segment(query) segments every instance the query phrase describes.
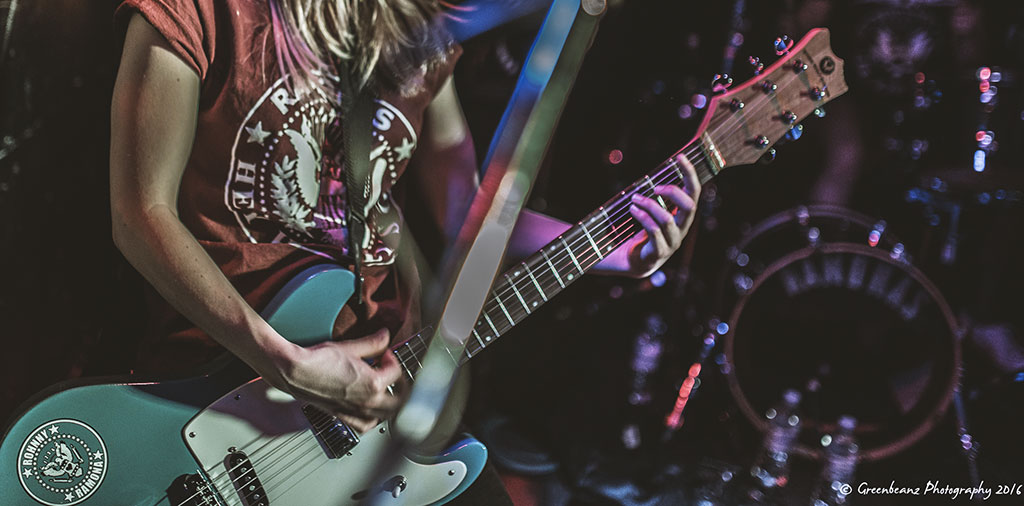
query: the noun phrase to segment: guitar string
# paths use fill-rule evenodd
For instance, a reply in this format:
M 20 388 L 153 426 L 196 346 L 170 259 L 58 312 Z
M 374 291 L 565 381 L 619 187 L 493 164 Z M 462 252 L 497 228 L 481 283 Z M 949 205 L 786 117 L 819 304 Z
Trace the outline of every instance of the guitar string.
M 507 271 L 503 274 L 503 286 L 491 291 L 489 301 L 490 305 L 484 308 L 485 312 L 492 313 L 499 307 L 496 301 L 500 298 L 507 300 L 512 299 L 512 292 L 528 293 L 534 278 L 542 293 L 557 293 L 554 289 L 554 273 L 545 269 L 535 269 L 530 267 L 530 262 L 535 259 L 531 257 L 522 262 L 533 275 L 532 279 L 527 276 L 522 276 L 520 272 L 513 274 L 509 274 L 514 268 Z M 643 194 L 649 192 L 650 188 L 642 188 L 642 179 L 629 187 L 638 189 L 633 192 L 623 193 L 627 196 L 621 201 L 607 202 L 607 209 L 611 209 L 612 213 L 608 214 L 606 221 L 616 231 L 624 226 L 621 219 L 629 214 L 628 207 L 633 204 L 628 201 L 628 197 L 634 193 Z M 652 184 L 661 184 L 676 177 L 673 161 L 663 162 L 662 170 L 653 177 L 648 176 Z M 516 304 L 504 304 L 509 313 L 516 313 L 512 320 L 518 320 L 533 312 L 526 309 L 525 299 Z M 591 240 L 584 237 L 573 237 L 565 244 L 570 248 L 577 249 Z M 593 258 L 595 254 L 599 256 L 590 244 L 586 250 L 587 255 L 579 254 L 577 260 L 581 259 L 588 264 Z M 480 339 L 477 344 L 481 346 L 474 349 L 469 345 L 474 342 L 471 337 L 466 344 L 466 349 L 471 351 L 469 357 L 487 347 Z M 568 268 L 572 266 L 571 259 L 563 259 L 559 256 L 550 255 L 556 259 L 551 263 L 565 263 L 559 267 Z M 420 346 L 410 352 L 418 354 L 424 347 Z M 608 243 L 599 247 L 597 251 L 603 251 L 607 249 Z M 482 324 L 483 318 L 477 320 L 474 329 Z M 606 235 L 596 236 L 598 241 L 608 236 Z M 419 363 L 419 358 L 415 354 L 412 359 Z M 409 362 L 410 357 L 406 357 L 402 362 Z M 500 331 L 496 327 L 495 331 L 500 334 L 506 331 Z M 625 210 L 618 209 L 617 206 L 625 206 Z M 588 265 L 584 272 L 593 266 Z M 559 240 L 555 239 L 549 245 Z M 669 177 L 662 177 L 667 173 Z M 511 329 L 514 325 L 507 327 Z M 557 269 L 553 264 L 552 268 Z
M 315 452 L 320 448 L 312 439 L 313 444 L 309 450 L 305 452 L 301 452 L 284 466 L 277 469 L 269 475 L 266 474 L 269 469 L 298 450 L 310 440 L 306 440 L 295 446 L 281 455 L 268 465 L 265 470 L 260 472 L 267 478 L 260 478 L 263 488 L 266 494 L 271 489 L 280 489 L 279 485 L 291 478 L 294 474 L 309 466 L 307 465 L 295 466 L 298 462 L 308 457 L 311 452 Z M 613 236 L 606 235 L 602 237 L 602 242 L 616 243 L 620 238 L 626 237 L 630 237 L 634 234 L 631 227 L 627 229 L 624 226 L 623 229 Z M 280 475 L 291 468 L 292 472 L 282 480 L 276 480 Z M 587 256 L 583 261 L 589 262 L 593 261 L 593 254 Z M 325 464 L 327 461 L 323 461 L 314 470 Z M 242 492 L 247 495 L 254 493 L 256 491 Z M 248 483 L 242 486 L 244 490 Z
M 762 111 L 765 107 L 769 107 L 773 104 L 773 100 L 762 100 L 756 105 L 748 109 L 741 119 L 738 114 L 731 117 L 711 131 L 711 135 L 716 135 L 718 131 L 734 129 L 738 125 L 746 122 L 746 117 L 751 116 L 755 116 Z M 705 182 L 715 174 L 705 170 L 703 175 L 702 173 L 700 163 L 707 160 L 706 156 L 697 157 L 693 154 L 704 155 L 702 144 L 698 137 L 696 145 L 691 148 L 689 153 L 683 153 L 687 158 L 691 160 L 698 172 L 698 177 Z M 784 61 L 777 70 L 783 73 L 783 77 L 789 79 L 783 79 L 776 90 L 772 92 L 777 101 L 777 97 L 782 94 L 790 88 L 792 83 L 803 84 L 799 77 L 803 72 L 793 72 L 792 74 L 785 72 L 787 61 Z M 507 282 L 502 294 L 492 291 L 493 296 L 492 299 L 487 301 L 492 304 L 484 310 L 489 313 L 503 305 L 508 306 L 504 304 L 499 305 L 496 301 L 510 298 L 509 290 L 516 291 L 520 288 L 516 281 L 506 279 Z M 675 168 L 675 161 L 671 157 L 668 162 L 663 162 L 663 166 L 660 171 L 655 177 L 659 176 L 670 168 Z M 578 236 L 573 238 L 573 245 L 567 245 L 566 249 L 574 248 L 588 240 L 583 233 L 583 237 Z M 563 253 L 558 253 L 562 255 L 559 259 L 560 264 L 558 268 L 560 269 L 571 266 L 571 256 L 567 259 Z M 480 347 L 468 353 L 466 360 L 486 347 L 490 343 L 478 342 Z M 547 273 L 547 269 L 542 269 L 540 272 L 542 276 L 547 276 L 549 282 L 554 278 L 554 273 Z M 501 334 L 508 331 L 519 322 L 515 322 L 502 332 L 495 328 L 496 334 Z M 638 187 L 642 184 L 643 178 L 642 178 L 631 184 L 629 188 Z M 411 357 L 405 357 L 403 363 L 411 358 L 418 360 L 417 353 L 413 353 Z M 528 290 L 531 280 L 523 279 L 523 284 Z M 471 350 L 469 344 L 473 341 L 469 340 L 464 350 Z M 635 191 L 622 196 L 626 197 L 638 192 Z M 623 198 L 613 204 L 617 204 L 623 200 L 628 200 Z M 800 53 L 795 51 L 790 54 L 796 55 Z M 527 315 L 531 312 L 524 309 Z M 710 177 L 704 178 L 705 173 Z M 482 323 L 479 319 L 476 324 Z M 549 289 L 554 287 L 549 284 Z M 766 73 L 766 77 L 772 75 Z M 688 148 L 684 147 L 680 152 Z M 563 238 L 560 235 L 557 240 Z M 474 331 L 478 325 L 474 325 Z M 510 306 L 516 306 L 514 303 Z M 500 336 L 494 336 L 495 339 Z M 724 104 L 724 100 L 720 103 Z M 587 248 L 588 253 L 590 248 Z
M 280 444 L 269 453 L 260 452 L 260 458 L 255 459 L 256 451 L 252 452 L 249 456 L 252 469 L 266 464 L 265 470 L 261 472 L 267 478 L 259 477 L 263 489 L 265 493 L 273 486 L 271 484 L 280 473 L 290 468 L 309 453 L 316 450 L 320 447 L 316 442 L 316 437 L 311 438 L 301 441 L 296 445 L 291 445 L 295 438 L 302 433 L 297 433 L 283 443 Z M 309 442 L 314 443 L 310 451 L 300 452 L 298 456 L 290 461 L 286 466 L 268 476 L 266 475 L 266 471 L 274 467 L 284 459 L 293 454 Z M 407 357 L 403 358 L 401 352 L 403 345 L 410 344 L 406 348 L 415 353 L 425 348 L 425 344 L 420 339 L 420 343 L 406 341 L 408 342 L 399 345 L 396 351 L 399 359 L 406 365 L 408 362 Z M 248 478 L 250 480 L 240 486 L 242 494 L 247 496 L 256 493 L 256 491 L 248 491 L 248 493 L 244 490 L 259 476 L 248 477 L 255 471 L 249 471 L 234 479 L 230 480 L 230 484 L 234 485 L 237 481 Z M 668 172 L 673 162 L 663 164 L 666 166 L 652 179 L 663 179 L 662 175 Z M 210 480 L 216 482 L 222 487 L 224 487 L 223 480 L 224 476 L 229 475 L 231 472 L 225 472 Z M 632 228 L 618 232 L 617 237 L 612 239 L 613 243 L 618 237 L 628 235 L 632 236 Z M 621 199 L 613 203 L 612 206 L 623 207 L 625 199 Z M 616 212 L 614 222 L 625 215 L 621 212 Z M 584 261 L 588 262 L 592 260 L 596 252 L 588 255 Z M 640 192 L 645 192 L 650 190 L 648 189 L 640 188 L 640 184 L 634 184 Z M 277 455 L 271 463 L 266 461 L 282 450 L 286 451 Z M 243 465 L 243 463 L 235 466 L 232 471 Z M 608 235 L 602 236 L 602 242 L 606 239 Z M 319 436 L 324 431 L 319 431 L 315 436 Z M 264 447 L 274 441 L 270 441 L 262 446 Z M 580 241 L 574 241 L 574 245 L 578 245 Z M 419 350 L 415 350 L 413 346 L 419 347 Z M 550 290 L 550 279 L 548 284 Z M 290 446 L 290 449 L 284 449 Z
M 613 202 L 609 207 L 614 206 L 620 207 L 621 208 L 615 211 L 615 220 L 618 220 L 628 213 L 628 205 L 625 204 L 629 199 L 625 198 L 637 193 L 644 194 L 651 190 L 648 188 L 641 188 L 643 177 L 630 185 L 631 188 L 636 187 L 634 191 L 627 193 L 621 193 L 619 199 Z M 398 348 L 395 351 L 397 357 L 402 363 L 405 368 L 409 371 L 408 360 L 409 358 L 415 359 L 419 364 L 418 353 L 425 349 L 425 342 L 424 344 L 420 338 L 421 343 L 417 345 L 421 348 L 418 350 L 413 349 L 413 345 L 409 345 L 410 341 L 400 344 Z M 584 243 L 584 241 L 588 241 L 590 240 L 583 237 L 575 237 L 571 245 L 567 245 L 566 252 L 560 254 L 557 258 L 559 259 L 560 267 L 568 267 L 572 261 L 571 256 L 568 255 L 569 249 Z M 630 220 L 630 218 L 626 218 L 626 223 L 620 227 L 624 230 L 618 233 L 610 242 L 610 244 L 614 244 L 619 239 L 627 234 L 632 235 L 635 229 L 635 220 Z M 676 168 L 675 161 L 671 159 L 667 162 L 663 162 L 663 166 L 653 178 L 648 175 L 646 179 L 650 180 L 657 179 L 664 179 L 662 174 L 669 173 L 669 178 L 670 180 L 672 175 L 668 170 Z M 701 147 L 699 144 L 690 149 L 690 154 L 686 154 L 687 158 L 692 160 L 692 162 L 699 171 L 700 167 L 697 165 L 701 162 L 705 161 L 706 157 L 700 157 L 692 156 L 695 154 L 703 154 Z M 508 297 L 510 289 L 519 289 L 518 282 L 519 281 L 506 279 L 508 285 L 501 294 L 494 294 L 493 298 L 497 301 L 500 296 Z M 599 250 L 595 250 L 589 248 L 583 252 L 586 254 L 585 259 L 588 263 L 592 261 L 594 256 L 597 255 Z M 550 282 L 555 279 L 554 277 L 554 273 L 549 273 L 547 277 L 545 285 L 551 290 L 553 290 L 555 285 Z M 731 124 L 724 124 L 714 129 L 713 132 L 721 130 L 727 126 L 730 128 L 742 121 L 743 120 L 733 120 Z M 407 347 L 412 355 L 410 358 L 410 356 L 402 357 L 401 347 L 404 345 L 408 345 Z M 518 316 L 522 317 L 530 313 L 524 308 L 518 311 Z M 790 79 L 785 86 L 781 86 L 780 89 L 788 88 L 789 83 L 800 80 L 796 79 Z M 522 280 L 524 287 L 529 287 L 529 281 L 525 279 Z M 762 105 L 750 110 L 751 112 L 755 110 L 762 109 L 766 105 Z M 520 322 L 517 321 L 502 333 L 506 332 Z M 588 265 L 586 269 L 582 269 L 585 272 L 591 268 L 596 263 Z M 274 441 L 269 441 L 262 446 L 258 451 Z M 271 456 L 271 454 L 263 455 L 263 461 Z M 489 309 L 493 311 L 498 306 L 492 305 Z M 541 270 L 541 276 L 544 276 L 546 270 Z M 288 440 L 280 446 L 278 448 L 288 444 Z M 474 354 L 479 352 L 484 347 L 480 347 Z M 222 478 L 226 473 L 221 473 L 220 477 Z M 275 462 L 279 461 L 283 457 L 279 457 Z M 602 242 L 606 237 L 608 236 L 602 236 Z M 539 285 L 540 278 L 536 276 Z M 771 101 L 766 101 L 763 103 L 768 103 Z M 623 213 L 622 208 L 626 211 Z M 312 439 L 315 443 L 315 438 Z M 613 230 L 615 230 L 614 225 L 613 226 Z M 496 339 L 499 336 L 495 336 Z
M 414 342 L 408 341 L 399 346 L 405 346 L 412 356 L 403 356 L 402 349 L 399 347 L 396 351 L 397 356 L 410 375 L 414 374 L 409 365 L 410 359 L 414 360 L 419 364 L 418 352 L 422 351 L 424 344 L 421 338 L 418 344 L 419 350 L 413 347 Z M 612 238 L 611 243 L 615 243 L 619 238 L 628 234 L 631 236 L 634 228 L 632 222 L 628 222 L 624 228 L 623 232 L 618 233 L 615 237 Z M 503 296 L 508 297 L 508 288 L 519 290 L 518 281 L 514 279 L 508 279 L 508 285 L 502 294 L 495 294 L 495 298 Z M 655 174 L 655 179 L 661 179 L 660 176 L 677 167 L 674 160 L 663 164 L 664 166 L 658 174 Z M 597 250 L 585 250 L 586 256 L 583 260 L 588 263 L 592 262 L 594 254 L 600 256 Z M 640 188 L 640 181 L 630 186 L 635 187 L 640 191 L 632 191 L 631 193 L 646 193 L 649 189 Z M 570 248 L 577 246 L 585 240 L 578 237 L 573 244 L 568 246 Z M 522 313 L 530 314 L 524 304 L 523 310 L 517 310 L 518 316 L 526 316 Z M 620 199 L 620 201 L 614 203 L 613 205 L 623 206 L 626 199 Z M 527 280 L 523 279 L 522 283 L 527 287 L 529 286 Z M 699 145 L 696 149 L 691 149 L 691 153 L 695 152 L 699 149 Z M 549 290 L 553 286 L 548 279 Z M 698 163 L 704 160 L 697 160 L 692 155 L 688 156 L 694 158 Z M 519 322 L 509 322 L 512 324 L 509 328 Z M 587 269 L 591 268 L 594 264 L 590 264 Z M 495 309 L 495 306 L 492 305 L 490 309 Z M 616 216 L 617 219 L 622 216 Z M 647 179 L 651 179 L 649 175 Z M 514 303 L 512 306 L 515 307 Z
M 776 97 L 786 91 L 792 83 L 802 83 L 800 79 L 799 80 L 800 73 L 793 73 L 781 84 L 780 84 L 778 89 L 773 92 Z M 701 168 L 698 164 L 706 160 L 706 155 L 699 158 L 692 155 L 691 153 L 703 155 L 703 151 L 699 142 L 690 152 L 685 154 L 691 161 L 698 170 L 699 173 Z M 716 135 L 719 131 L 733 128 L 737 125 L 745 121 L 745 119 L 737 119 L 735 115 L 721 125 L 712 130 L 712 135 Z M 743 116 L 755 116 L 762 111 L 765 107 L 770 107 L 774 101 L 769 100 L 765 100 L 747 110 L 747 114 Z M 495 292 L 494 297 L 496 301 L 499 297 L 507 299 L 510 298 L 509 289 L 513 288 L 517 291 L 520 287 L 514 282 L 509 282 L 504 292 L 499 294 Z M 668 162 L 663 162 L 664 167 L 653 177 L 658 177 L 665 172 L 674 167 L 675 161 L 670 158 Z M 582 244 L 586 246 L 585 242 L 588 240 L 585 236 L 574 238 L 574 243 L 565 249 L 574 248 Z M 559 268 L 571 266 L 571 256 L 567 262 L 563 255 L 561 259 L 564 265 L 560 265 Z M 633 193 L 643 193 L 635 191 L 622 196 L 616 204 L 617 204 L 625 200 Z M 639 188 L 643 181 L 643 177 L 637 181 L 630 185 L 630 189 L 635 186 Z M 489 313 L 499 307 L 495 301 L 487 309 Z M 530 281 L 530 280 L 523 280 L 523 284 L 528 290 Z M 486 347 L 486 343 L 476 350 L 476 352 Z M 585 248 L 585 252 L 589 253 L 592 248 Z M 785 70 L 785 62 L 784 64 L 780 70 Z M 541 271 L 542 275 L 546 269 Z M 505 305 L 506 309 L 510 305 Z M 523 310 L 528 314 L 530 312 Z M 702 175 L 698 174 L 698 178 Z M 511 304 L 511 306 L 515 306 L 515 304 Z

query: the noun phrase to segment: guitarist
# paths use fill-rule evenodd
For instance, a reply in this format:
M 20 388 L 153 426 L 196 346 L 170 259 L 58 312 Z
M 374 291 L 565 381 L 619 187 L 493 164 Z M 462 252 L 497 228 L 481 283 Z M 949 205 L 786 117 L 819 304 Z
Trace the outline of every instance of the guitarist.
M 110 182 L 113 237 L 120 250 L 167 302 L 154 300 L 150 327 L 136 370 L 152 375 L 179 372 L 215 357 L 227 348 L 275 387 L 324 408 L 361 432 L 394 413 L 401 402 L 385 390 L 402 376 L 395 356 L 385 352 L 393 338 L 406 338 L 419 328 L 418 281 L 410 254 L 398 239 L 406 233 L 392 185 L 408 170 L 410 188 L 420 192 L 440 228 L 453 238 L 478 184 L 473 146 L 450 73 L 462 50 L 440 27 L 443 13 L 436 0 L 124 0 L 115 17 L 126 38 L 113 96 Z M 371 124 L 366 125 L 372 140 L 362 259 L 362 304 L 350 303 L 336 318 L 333 341 L 304 349 L 289 342 L 266 323 L 257 313 L 293 275 L 318 262 L 352 263 L 347 245 L 345 173 L 338 146 L 325 142 L 325 133 L 339 121 L 336 72 L 339 65 L 358 77 L 356 85 L 375 95 Z M 678 248 L 692 221 L 699 186 L 692 165 L 681 159 L 689 180 L 685 189 L 669 185 L 657 188 L 672 212 L 641 196 L 629 210 L 644 230 L 600 263 L 597 270 L 639 277 L 652 273 Z M 526 257 L 569 227 L 562 222 L 527 210 L 518 222 L 509 254 Z M 505 495 L 491 472 L 455 502 L 500 504 L 487 494 Z M 368 366 L 365 358 L 380 358 L 377 367 Z M 490 480 L 492 492 L 481 491 Z

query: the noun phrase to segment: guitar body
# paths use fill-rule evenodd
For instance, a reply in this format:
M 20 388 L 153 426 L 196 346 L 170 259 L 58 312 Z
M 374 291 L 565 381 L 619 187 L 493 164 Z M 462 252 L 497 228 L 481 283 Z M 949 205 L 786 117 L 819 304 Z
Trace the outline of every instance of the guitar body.
M 309 407 L 258 379 L 239 362 L 224 360 L 211 373 L 194 378 L 152 383 L 65 383 L 40 394 L 8 430 L 0 444 L 0 505 L 13 506 L 42 504 L 51 505 L 153 506 L 262 505 L 306 506 L 356 504 L 375 496 L 388 499 L 383 504 L 406 505 L 443 504 L 458 495 L 476 479 L 486 460 L 486 448 L 469 437 L 435 457 L 404 456 L 395 473 L 370 489 L 364 487 L 377 453 L 385 450 L 390 431 L 386 423 L 363 435 L 343 454 L 331 453 L 340 429 L 333 418 L 308 414 Z M 352 293 L 352 273 L 334 266 L 315 266 L 292 279 L 263 314 L 277 330 L 297 344 L 310 345 L 328 338 L 337 312 Z

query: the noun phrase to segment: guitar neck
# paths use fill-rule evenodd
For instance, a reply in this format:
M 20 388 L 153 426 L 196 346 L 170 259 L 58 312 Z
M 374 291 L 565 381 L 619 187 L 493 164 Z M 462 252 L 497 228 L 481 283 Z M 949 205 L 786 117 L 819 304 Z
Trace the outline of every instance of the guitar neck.
M 593 267 L 642 228 L 629 212 L 632 194 L 638 194 L 658 199 L 653 193 L 654 187 L 668 184 L 683 185 L 683 167 L 676 162 L 675 155 L 633 183 L 534 254 L 508 270 L 498 277 L 483 307 L 483 311 L 466 342 L 465 348 L 456 357 L 453 349 L 452 355 L 461 365 L 478 354 Z M 700 182 L 705 183 L 720 170 L 707 143 L 697 137 L 679 151 L 695 166 Z M 410 378 L 415 376 L 426 352 L 426 340 L 430 338 L 419 334 L 393 350 Z

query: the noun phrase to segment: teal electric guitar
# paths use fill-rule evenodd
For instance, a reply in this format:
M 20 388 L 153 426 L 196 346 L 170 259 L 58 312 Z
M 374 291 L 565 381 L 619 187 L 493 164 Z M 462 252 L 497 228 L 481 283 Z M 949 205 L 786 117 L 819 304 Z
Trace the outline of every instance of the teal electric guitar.
M 366 462 L 386 448 L 391 429 L 387 422 L 361 435 L 331 415 L 275 389 L 236 363 L 200 377 L 162 382 L 64 383 L 34 397 L 7 430 L 0 445 L 0 505 L 193 506 L 333 506 L 366 503 L 416 506 L 444 504 L 465 490 L 479 474 L 488 456 L 484 446 L 468 436 L 437 456 L 406 455 L 393 474 L 371 484 L 357 478 L 366 474 Z M 756 77 L 713 99 L 695 138 L 681 151 L 695 166 L 703 183 L 728 166 L 750 164 L 768 152 L 774 143 L 823 104 L 846 91 L 841 60 L 830 51 L 828 31 L 817 28 L 795 45 L 780 41 L 780 49 L 788 49 L 779 60 Z M 684 173 L 673 157 L 617 195 L 534 255 L 500 275 L 464 348 L 449 353 L 459 365 L 474 357 L 640 230 L 628 212 L 633 192 L 651 196 L 655 185 L 682 184 Z M 336 266 L 320 265 L 304 271 L 289 282 L 262 313 L 269 323 L 290 341 L 306 346 L 329 339 L 335 317 L 352 294 L 352 273 Z M 421 332 L 392 349 L 410 380 L 418 373 L 430 332 Z

